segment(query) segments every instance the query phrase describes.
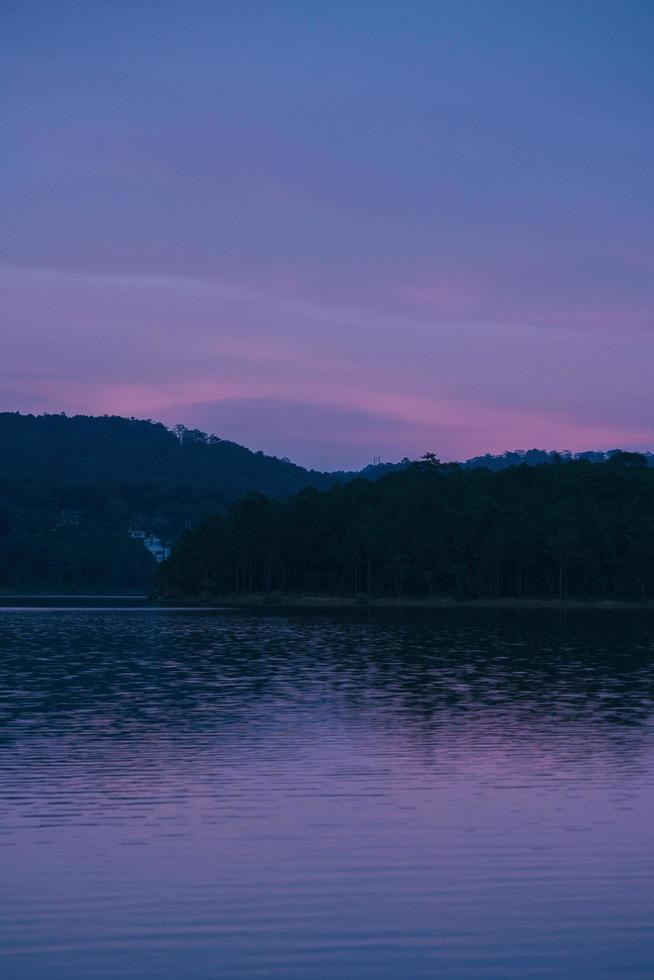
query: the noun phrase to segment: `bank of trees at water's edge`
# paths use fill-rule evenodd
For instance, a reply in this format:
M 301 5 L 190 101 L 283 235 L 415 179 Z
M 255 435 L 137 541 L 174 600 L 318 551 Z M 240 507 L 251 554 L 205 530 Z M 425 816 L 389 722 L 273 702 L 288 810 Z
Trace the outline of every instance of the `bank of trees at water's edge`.
M 357 479 L 324 492 L 309 488 L 285 500 L 272 500 L 259 493 L 250 494 L 181 537 L 169 561 L 158 570 L 155 585 L 162 596 L 177 597 L 246 592 L 289 592 L 407 596 L 447 595 L 462 598 L 601 597 L 642 599 L 654 597 L 654 471 L 639 454 L 619 453 L 608 462 L 568 461 L 533 467 L 524 465 L 496 472 L 441 464 L 432 456 L 373 482 Z

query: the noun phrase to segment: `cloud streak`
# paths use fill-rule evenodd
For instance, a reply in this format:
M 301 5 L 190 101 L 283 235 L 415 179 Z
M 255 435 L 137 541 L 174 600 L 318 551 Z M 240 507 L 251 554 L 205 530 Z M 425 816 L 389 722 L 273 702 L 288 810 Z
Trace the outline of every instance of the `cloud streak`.
M 0 83 L 3 93 L 2 223 L 0 404 L 4 408 L 121 412 L 195 424 L 319 466 L 359 466 L 375 455 L 399 457 L 429 448 L 451 458 L 529 445 L 575 449 L 654 446 L 650 368 L 654 354 L 654 134 L 650 123 L 654 82 L 654 8 L 651 3 L 609 4 L 422 3 L 296 4 L 185 4 L 172 0 L 137 4 L 54 4 L 25 0 L 4 10 Z
M 573 449 L 654 443 L 654 429 L 638 423 L 649 399 L 649 369 L 643 359 L 643 344 L 654 357 L 654 344 L 649 336 L 633 347 L 612 334 L 593 350 L 583 332 L 561 329 L 554 332 L 527 325 L 447 321 L 320 306 L 237 284 L 167 277 L 86 274 L 4 267 L 0 269 L 4 324 L 8 324 L 13 355 L 3 374 L 4 408 L 31 404 L 42 409 L 144 415 L 172 422 L 193 420 L 232 439 L 257 432 L 260 445 L 314 465 L 361 465 L 373 455 L 402 456 L 431 448 L 452 457 L 533 444 Z M 291 409 L 326 433 L 328 416 L 350 420 L 334 428 L 333 437 L 317 440 L 308 428 L 289 424 Z M 601 407 L 588 401 L 599 385 L 605 394 Z M 256 407 L 262 416 L 254 427 L 251 414 Z

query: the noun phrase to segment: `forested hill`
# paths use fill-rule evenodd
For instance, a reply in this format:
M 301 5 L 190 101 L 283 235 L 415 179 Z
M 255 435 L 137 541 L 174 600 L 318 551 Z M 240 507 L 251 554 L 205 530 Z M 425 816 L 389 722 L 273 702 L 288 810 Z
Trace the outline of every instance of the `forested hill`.
M 605 462 L 624 451 L 618 448 L 605 451 L 586 451 L 577 453 L 549 451 L 534 448 L 527 450 L 515 450 L 497 454 L 487 454 L 470 458 L 457 464 L 467 470 L 480 468 L 497 471 L 523 465 L 538 466 L 563 462 L 582 461 L 593 463 Z M 401 471 L 410 466 L 412 461 L 407 458 L 397 463 L 384 463 L 366 466 L 358 475 L 372 480 L 388 473 Z M 646 452 L 640 454 L 648 465 L 654 467 L 654 453 Z
M 237 591 L 324 593 L 403 596 L 452 596 L 465 598 L 596 597 L 631 599 L 654 598 L 654 471 L 641 454 L 619 453 L 607 462 L 570 461 L 532 467 L 525 465 L 493 472 L 487 468 L 465 469 L 455 464 L 441 465 L 434 456 L 374 481 L 358 479 L 321 493 L 310 489 L 281 502 L 253 494 L 184 535 L 158 574 L 158 587 L 165 596 L 217 595 Z
M 338 477 L 305 469 L 290 462 L 249 450 L 235 443 L 179 426 L 173 431 L 156 422 L 110 416 L 101 417 L 53 415 L 34 416 L 0 412 L 0 479 L 37 479 L 72 484 L 87 484 L 105 480 L 114 483 L 137 483 L 145 481 L 211 486 L 228 501 L 256 488 L 273 496 L 289 494 L 309 485 L 325 489 Z
M 134 533 L 155 538 L 166 546 L 172 544 L 183 530 L 254 489 L 278 498 L 308 486 L 326 488 L 347 475 L 315 472 L 182 426 L 172 432 L 159 423 L 122 418 L 2 413 L 0 417 L 0 592 L 149 590 L 155 560 Z
M 326 473 L 313 471 L 198 431 L 178 427 L 172 431 L 156 422 L 124 418 L 0 413 L 0 592 L 149 590 L 155 561 L 143 543 L 144 537 L 155 538 L 164 548 L 173 544 L 183 532 L 211 515 L 219 514 L 240 498 L 256 490 L 275 502 L 307 488 L 323 491 L 350 481 L 357 475 L 350 472 Z M 467 461 L 464 467 L 498 469 L 522 463 L 557 462 L 561 457 L 535 450 Z M 367 467 L 361 473 L 368 482 L 410 471 L 412 465 L 407 458 L 398 464 L 384 463 Z M 604 454 L 586 454 L 596 460 L 604 460 Z
M 285 496 L 308 486 L 324 489 L 359 475 L 372 479 L 410 466 L 410 460 L 366 466 L 359 474 L 347 471 L 332 473 L 308 470 L 289 461 L 252 451 L 231 441 L 180 426 L 172 430 L 157 422 L 112 416 L 25 415 L 6 412 L 0 414 L 0 480 L 38 480 L 71 485 L 92 484 L 100 481 L 129 484 L 145 482 L 209 486 L 227 503 L 255 489 L 272 496 Z M 619 450 L 573 454 L 531 449 L 475 457 L 460 464 L 465 468 L 484 468 L 498 470 L 523 464 L 532 465 L 577 459 L 601 463 Z M 648 463 L 654 466 L 654 454 L 645 453 Z
M 562 462 L 583 461 L 593 463 L 599 463 L 608 461 L 614 457 L 623 453 L 622 449 L 614 449 L 606 451 L 588 451 L 575 453 L 567 452 L 546 451 L 537 449 L 531 449 L 526 451 L 517 450 L 504 452 L 498 455 L 487 454 L 468 459 L 462 466 L 466 469 L 484 468 L 495 471 L 522 465 L 537 466 Z M 640 453 L 648 466 L 654 466 L 654 454 L 650 452 Z

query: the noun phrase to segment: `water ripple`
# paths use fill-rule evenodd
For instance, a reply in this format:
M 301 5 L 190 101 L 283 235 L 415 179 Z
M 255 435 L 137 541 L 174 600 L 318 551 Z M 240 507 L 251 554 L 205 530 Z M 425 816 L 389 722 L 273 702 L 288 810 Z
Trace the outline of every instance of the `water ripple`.
M 457 611 L 418 616 L 87 609 L 0 609 L 0 921 L 0 966 L 4 980 L 102 978 L 324 980 L 330 978 L 650 977 L 654 975 L 654 849 L 650 846 L 654 790 L 654 632 L 647 614 L 551 615 Z

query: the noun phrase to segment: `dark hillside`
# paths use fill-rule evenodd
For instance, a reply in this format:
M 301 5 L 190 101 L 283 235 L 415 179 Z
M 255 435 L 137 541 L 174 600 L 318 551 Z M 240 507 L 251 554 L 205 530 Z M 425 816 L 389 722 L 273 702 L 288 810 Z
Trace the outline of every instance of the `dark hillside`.
M 155 561 L 187 530 L 253 491 L 274 503 L 308 488 L 323 491 L 349 483 L 358 474 L 309 471 L 286 460 L 251 451 L 235 443 L 178 426 L 173 432 L 157 422 L 109 416 L 101 417 L 0 413 L 0 591 L 42 591 L 148 590 Z M 413 468 L 408 458 L 399 463 L 377 463 L 364 469 L 349 492 L 339 499 L 355 514 L 370 482 L 382 478 L 384 487 L 394 486 L 394 478 L 410 493 L 399 509 L 416 507 L 410 484 L 401 480 Z M 461 465 L 481 474 L 519 464 L 556 464 L 571 457 L 534 450 L 480 457 Z M 334 533 L 346 528 L 350 547 L 357 549 L 360 532 L 344 510 Z M 387 547 L 403 533 L 394 520 L 386 523 Z M 602 466 L 607 454 L 587 453 L 583 457 Z M 361 568 L 355 560 L 351 575 L 360 588 Z M 317 518 L 309 507 L 305 516 L 308 524 Z M 386 556 L 385 562 L 395 568 L 395 558 Z M 387 589 L 386 578 L 378 573 L 379 582 Z M 474 481 L 461 487 L 468 494 Z
M 248 450 L 232 442 L 179 427 L 174 433 L 157 423 L 124 418 L 4 413 L 0 415 L 0 591 L 42 591 L 148 590 L 155 561 L 140 539 L 130 536 L 130 531 L 166 546 L 174 542 L 183 530 L 253 489 L 277 498 L 310 486 L 329 488 L 338 477 L 306 470 L 291 463 Z
M 309 485 L 325 489 L 335 481 L 329 474 L 310 471 L 286 461 L 251 451 L 235 443 L 179 426 L 174 432 L 159 423 L 113 416 L 100 417 L 53 415 L 34 416 L 0 412 L 0 479 L 46 479 L 59 483 L 82 484 L 104 481 L 115 483 L 135 483 L 147 481 L 211 486 L 228 501 L 254 489 L 273 495 L 286 495 Z

